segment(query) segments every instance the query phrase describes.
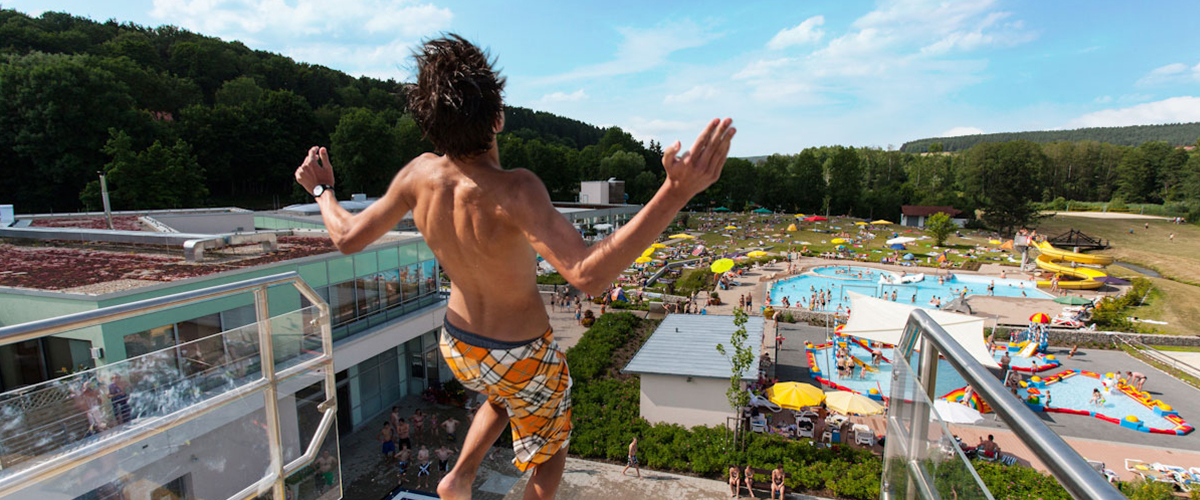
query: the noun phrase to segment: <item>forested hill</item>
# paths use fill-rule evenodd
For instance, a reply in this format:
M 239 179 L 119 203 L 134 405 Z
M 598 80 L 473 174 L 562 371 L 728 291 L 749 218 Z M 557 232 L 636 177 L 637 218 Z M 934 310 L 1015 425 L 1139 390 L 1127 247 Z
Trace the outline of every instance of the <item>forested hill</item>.
M 432 149 L 406 111 L 403 83 L 348 75 L 342 72 L 170 26 L 152 28 L 115 21 L 102 22 L 51 11 L 34 18 L 17 11 L 0 9 L 0 155 L 0 173 L 11 187 L 0 201 L 15 204 L 18 213 L 75 211 L 99 206 L 97 171 L 106 171 L 114 209 L 131 209 L 234 205 L 249 208 L 269 208 L 307 199 L 292 178 L 292 171 L 312 144 L 328 145 L 338 174 L 338 196 L 362 192 L 374 197 L 382 193 L 391 177 L 412 158 Z M 498 138 L 506 145 L 505 167 L 530 169 L 543 178 L 555 199 L 573 200 L 581 179 L 615 175 L 632 180 L 655 155 L 620 129 L 603 129 L 575 120 L 517 107 L 506 107 L 506 132 Z M 634 194 L 652 193 L 656 175 L 644 176 Z M 601 173 L 600 162 L 617 152 L 631 153 Z M 409 56 L 398 52 L 397 62 Z
M 1157 125 L 1142 125 L 1134 126 L 1085 128 L 1070 130 L 1016 132 L 985 134 L 951 137 L 929 138 L 907 142 L 901 147 L 901 151 L 915 153 L 927 152 L 932 144 L 941 143 L 943 151 L 959 151 L 968 149 L 977 144 L 989 142 L 1005 142 L 1015 140 L 1026 140 L 1039 143 L 1047 143 L 1059 141 L 1093 141 L 1117 145 L 1134 146 L 1153 141 L 1165 141 L 1172 145 L 1178 146 L 1195 144 L 1200 137 L 1200 122 Z

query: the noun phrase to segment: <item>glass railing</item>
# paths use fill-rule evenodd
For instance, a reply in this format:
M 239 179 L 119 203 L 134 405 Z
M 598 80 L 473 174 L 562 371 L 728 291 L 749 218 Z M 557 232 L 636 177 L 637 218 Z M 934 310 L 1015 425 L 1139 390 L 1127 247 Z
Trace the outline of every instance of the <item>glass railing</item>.
M 950 431 L 930 401 L 939 395 L 934 394 L 940 365 L 947 365 L 957 373 L 991 409 L 995 416 L 994 423 L 1002 423 L 1036 460 L 1044 465 L 1073 498 L 1091 500 L 1117 500 L 1125 498 L 1079 454 L 1030 410 L 1025 403 L 1009 393 L 989 370 L 977 361 L 948 333 L 923 310 L 917 309 L 912 312 L 899 343 L 895 349 L 891 398 L 888 407 L 884 473 L 881 491 L 882 499 L 992 499 L 995 492 L 989 492 L 964 454 L 964 447 Z
M 198 498 L 239 500 L 260 497 L 278 500 L 340 499 L 340 469 L 336 436 L 336 408 L 328 306 L 293 272 L 132 303 L 0 329 L 0 345 L 82 329 L 200 302 L 249 292 L 254 295 L 257 322 L 0 395 L 0 497 L 42 499 Z M 266 300 L 270 287 L 295 287 L 310 305 L 271 317 Z
M 892 498 L 934 498 L 968 500 L 994 500 L 965 455 L 962 446 L 937 413 L 930 399 L 904 359 L 897 356 L 894 362 L 887 422 L 887 438 L 884 451 L 884 473 L 883 490 L 894 492 Z

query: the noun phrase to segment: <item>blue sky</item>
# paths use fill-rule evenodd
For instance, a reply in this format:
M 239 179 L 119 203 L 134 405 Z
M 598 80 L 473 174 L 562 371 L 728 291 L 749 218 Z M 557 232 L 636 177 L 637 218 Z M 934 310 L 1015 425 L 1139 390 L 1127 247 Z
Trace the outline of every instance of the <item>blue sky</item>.
M 147 25 L 172 24 L 358 75 L 410 79 L 410 51 L 421 38 L 451 30 L 490 48 L 508 77 L 507 102 L 603 125 L 618 125 L 641 139 L 689 142 L 709 118 L 731 116 L 739 130 L 731 155 L 792 153 L 809 146 L 835 144 L 885 147 L 928 136 L 1099 126 L 1200 121 L 1200 30 L 1195 29 L 1195 1 L 1131 2 L 1114 1 L 1066 2 L 1006 0 L 835 2 L 608 1 L 604 2 L 537 1 L 227 0 L 16 0 L 1 5 L 32 14 L 54 9 L 101 20 L 112 18 Z

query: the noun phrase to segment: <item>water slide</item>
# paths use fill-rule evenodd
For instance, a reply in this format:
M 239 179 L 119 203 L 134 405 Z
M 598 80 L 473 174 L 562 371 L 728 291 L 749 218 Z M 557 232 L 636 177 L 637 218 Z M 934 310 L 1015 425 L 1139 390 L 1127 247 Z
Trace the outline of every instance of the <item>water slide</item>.
M 851 356 L 851 359 L 857 364 L 863 367 L 864 370 L 868 372 L 877 373 L 878 369 L 864 362 L 855 356 Z
M 1108 275 L 1102 271 L 1087 267 L 1076 267 L 1076 264 L 1106 266 L 1112 264 L 1114 260 L 1111 256 L 1076 253 L 1056 248 L 1047 242 L 1040 242 L 1035 245 L 1041 253 L 1036 260 L 1036 265 L 1044 270 L 1075 278 L 1075 280 L 1059 280 L 1058 287 L 1062 289 L 1093 289 L 1100 288 L 1104 283 L 1095 279 Z M 1051 281 L 1047 280 L 1037 281 L 1039 287 L 1052 287 Z
M 1030 341 L 1025 341 L 1024 347 L 1018 352 L 1018 356 L 1023 357 L 1030 357 L 1035 355 L 1040 344 Z

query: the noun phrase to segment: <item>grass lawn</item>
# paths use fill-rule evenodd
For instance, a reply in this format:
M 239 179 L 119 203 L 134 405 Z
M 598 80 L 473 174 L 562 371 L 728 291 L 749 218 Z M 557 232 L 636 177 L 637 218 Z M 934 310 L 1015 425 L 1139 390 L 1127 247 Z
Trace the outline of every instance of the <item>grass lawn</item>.
M 1200 347 L 1186 346 L 1165 346 L 1151 345 L 1150 347 L 1160 351 L 1188 352 L 1200 352 Z
M 1120 260 L 1151 267 L 1158 271 L 1165 278 L 1150 278 L 1155 287 L 1145 305 L 1130 312 L 1130 316 L 1165 321 L 1170 324 L 1154 327 L 1164 333 L 1194 335 L 1200 332 L 1200 286 L 1193 285 L 1200 282 L 1200 227 L 1193 225 L 1175 225 L 1166 220 L 1111 220 L 1064 216 L 1057 216 L 1041 220 L 1038 231 L 1050 238 L 1074 228 L 1094 237 L 1108 240 L 1112 248 L 1095 253 L 1111 255 Z M 1117 266 L 1111 266 L 1106 270 L 1114 275 L 1124 277 L 1141 276 L 1136 272 Z M 1172 242 L 1169 237 L 1173 232 L 1176 236 Z
M 1064 216 L 1055 216 L 1041 221 L 1038 227 L 1039 233 L 1052 237 L 1074 228 L 1094 237 L 1108 240 L 1112 248 L 1097 253 L 1111 255 L 1120 260 L 1151 267 L 1163 275 L 1182 281 L 1200 284 L 1200 226 L 1192 224 L 1176 225 L 1166 220 L 1111 220 Z M 1173 232 L 1175 236 L 1173 241 L 1168 238 Z M 1148 221 L 1150 228 L 1144 228 Z
M 833 217 L 828 222 L 804 222 L 787 214 L 768 216 L 736 214 L 692 214 L 689 220 L 689 230 L 696 231 L 699 226 L 713 221 L 703 220 L 716 216 L 719 228 L 732 225 L 739 229 L 730 231 L 720 230 L 706 232 L 699 238 L 705 245 L 714 248 L 719 252 L 763 246 L 772 247 L 772 251 L 786 251 L 790 245 L 798 250 L 806 246 L 810 251 L 819 253 L 834 251 L 839 244 L 831 242 L 842 232 L 849 234 L 853 241 L 845 246 L 858 253 L 867 253 L 870 262 L 878 262 L 883 257 L 893 255 L 896 251 L 885 248 L 886 241 L 895 235 L 919 238 L 926 234 L 923 230 L 898 225 L 864 226 L 872 236 L 859 238 L 860 227 L 854 224 L 862 219 Z M 964 238 L 951 235 L 942 247 L 935 248 L 932 238 L 907 244 L 907 249 L 899 251 L 900 256 L 911 252 L 919 264 L 936 267 L 936 263 L 926 263 L 927 254 L 948 249 L 960 252 L 948 254 L 950 261 L 956 263 L 968 261 L 961 253 L 977 247 L 994 248 L 998 245 L 988 243 L 989 237 L 973 236 L 974 231 L 963 230 Z M 979 252 L 979 261 L 986 263 L 1006 263 L 1007 252 Z M 785 229 L 794 222 L 799 231 L 790 232 Z

